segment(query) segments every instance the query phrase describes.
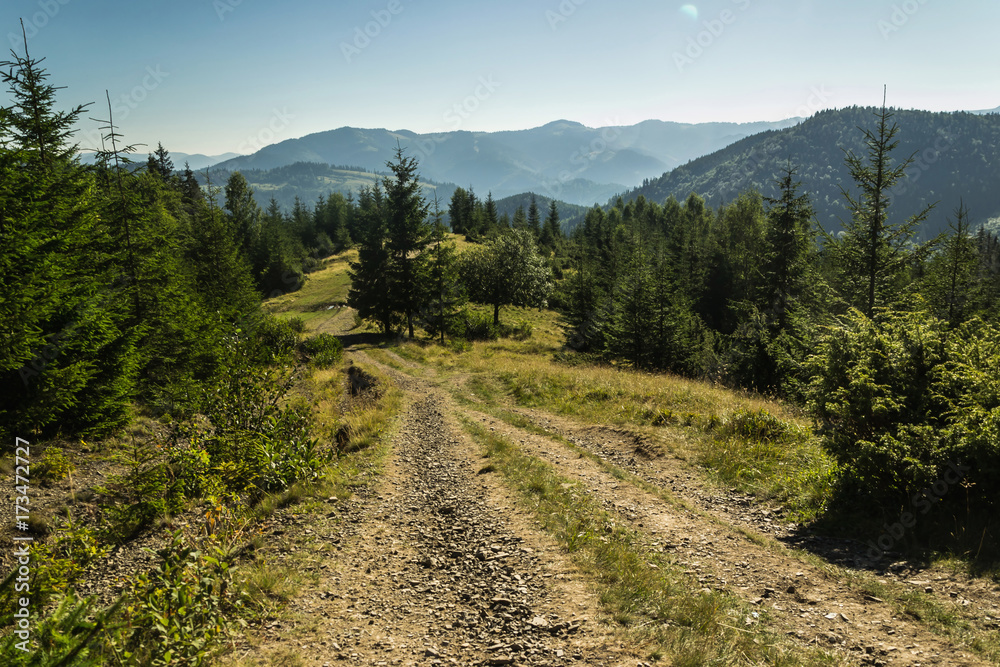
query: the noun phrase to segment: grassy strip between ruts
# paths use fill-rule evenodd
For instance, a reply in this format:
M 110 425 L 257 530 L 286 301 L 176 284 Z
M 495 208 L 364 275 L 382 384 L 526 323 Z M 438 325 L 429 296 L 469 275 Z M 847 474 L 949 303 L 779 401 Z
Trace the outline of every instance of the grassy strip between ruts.
M 595 578 L 600 587 L 600 601 L 612 619 L 629 630 L 646 647 L 652 659 L 665 659 L 674 666 L 717 664 L 828 665 L 843 664 L 839 658 L 822 650 L 797 648 L 767 629 L 767 614 L 722 591 L 700 592 L 700 586 L 669 561 L 668 557 L 644 544 L 643 536 L 617 523 L 580 485 L 559 476 L 552 466 L 522 452 L 515 444 L 462 417 L 463 428 L 483 447 L 491 465 L 531 508 L 546 530 L 555 536 L 584 571 Z

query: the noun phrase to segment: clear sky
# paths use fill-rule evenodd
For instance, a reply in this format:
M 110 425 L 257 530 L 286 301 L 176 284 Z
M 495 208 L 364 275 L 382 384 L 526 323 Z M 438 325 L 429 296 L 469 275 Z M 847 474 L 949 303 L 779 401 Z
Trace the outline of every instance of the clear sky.
M 59 100 L 67 105 L 95 101 L 89 116 L 107 117 L 106 89 L 111 96 L 116 120 L 128 141 L 188 153 L 250 152 L 270 143 L 347 125 L 418 131 L 523 129 L 566 118 L 594 127 L 660 119 L 686 122 L 778 120 L 833 107 L 879 104 L 886 83 L 890 106 L 933 110 L 984 109 L 1000 106 L 1000 1 L 983 0 L 709 0 L 688 3 L 665 0 L 71 0 L 1 0 L 0 35 L 7 50 L 20 39 L 19 17 L 25 20 L 32 57 L 43 57 L 53 83 L 66 87 Z M 85 145 L 93 142 L 95 123 L 86 122 L 78 138 Z

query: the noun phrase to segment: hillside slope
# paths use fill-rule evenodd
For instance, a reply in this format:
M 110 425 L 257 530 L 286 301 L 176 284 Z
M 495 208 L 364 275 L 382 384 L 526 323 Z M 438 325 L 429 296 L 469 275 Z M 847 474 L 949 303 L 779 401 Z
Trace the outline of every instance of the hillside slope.
M 820 112 L 798 126 L 745 138 L 723 149 L 690 162 L 628 193 L 627 200 L 642 196 L 660 203 L 670 196 L 681 199 L 696 191 L 714 205 L 730 201 L 743 191 L 754 187 L 767 196 L 777 195 L 774 180 L 789 163 L 798 170 L 798 178 L 812 197 L 818 220 L 827 230 L 837 230 L 846 215 L 841 187 L 854 191 L 844 160 L 845 150 L 860 154 L 864 151 L 862 128 L 873 128 L 875 109 L 854 107 L 846 109 Z M 929 237 L 948 227 L 946 219 L 964 198 L 976 225 L 1000 215 L 1000 159 L 1000 114 L 938 113 L 919 111 L 896 111 L 894 119 L 900 128 L 899 145 L 892 155 L 898 162 L 913 154 L 915 161 L 907 171 L 907 178 L 894 190 L 892 214 L 899 220 L 916 212 L 929 203 L 940 202 L 922 228 L 923 237 Z

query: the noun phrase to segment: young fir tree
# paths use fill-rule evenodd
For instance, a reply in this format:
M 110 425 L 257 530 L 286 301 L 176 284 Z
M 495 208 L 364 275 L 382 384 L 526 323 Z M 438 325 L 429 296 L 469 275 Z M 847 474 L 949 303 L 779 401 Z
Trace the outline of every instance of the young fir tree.
M 206 170 L 207 192 L 207 202 L 201 206 L 191 226 L 191 239 L 187 250 L 188 258 L 193 268 L 197 290 L 210 312 L 218 313 L 218 317 L 225 322 L 235 322 L 259 306 L 259 296 L 256 291 L 250 267 L 226 214 L 216 206 L 217 187 L 213 187 L 209 175 Z
M 417 171 L 417 160 L 404 157 L 402 149 L 397 147 L 395 162 L 386 163 L 394 176 L 383 179 L 388 238 L 387 247 L 390 254 L 389 272 L 390 288 L 393 310 L 401 314 L 410 338 L 414 338 L 414 316 L 420 309 L 421 292 L 419 283 L 420 265 L 423 261 L 422 252 L 429 242 L 430 228 L 427 220 L 428 206 L 421 192 Z
M 532 233 L 536 241 L 541 237 L 541 219 L 536 197 L 533 193 L 531 196 L 528 212 L 528 226 Z
M 613 305 L 608 330 L 608 348 L 613 355 L 628 360 L 635 369 L 652 368 L 655 346 L 650 334 L 656 329 L 657 318 L 654 297 L 653 274 L 648 255 L 638 241 L 633 238 L 628 240 L 629 249 L 623 271 L 618 280 L 613 295 Z
M 429 245 L 425 252 L 427 256 L 423 266 L 424 272 L 420 282 L 425 289 L 424 300 L 423 319 L 427 330 L 430 334 L 439 336 L 441 344 L 445 344 L 445 334 L 459 318 L 466 299 L 461 283 L 458 268 L 458 257 L 455 243 L 447 239 L 447 229 L 443 221 L 443 215 L 435 198 L 433 217 L 434 221 Z
M 249 261 L 253 248 L 256 244 L 259 231 L 261 211 L 253 196 L 254 191 L 240 171 L 236 171 L 231 174 L 225 187 L 225 209 L 233 237 L 242 255 Z
M 519 206 L 515 211 L 512 222 L 510 226 L 516 229 L 528 229 L 528 222 L 523 206 Z
M 768 208 L 764 255 L 762 259 L 762 278 L 758 292 L 758 302 L 772 320 L 776 331 L 785 331 L 788 327 L 789 312 L 809 288 L 809 256 L 813 247 L 810 230 L 814 213 L 808 194 L 799 194 L 802 183 L 795 181 L 796 170 L 789 165 L 777 183 L 780 193 L 779 198 L 765 198 Z
M 927 281 L 927 290 L 930 302 L 953 329 L 966 320 L 974 302 L 975 276 L 978 262 L 975 241 L 970 232 L 971 227 L 968 210 L 962 201 L 954 213 L 954 220 L 949 219 L 950 234 L 945 238 L 941 252 L 932 260 Z
M 560 218 L 556 201 L 551 199 L 550 204 L 549 212 L 546 218 L 540 237 L 539 245 L 555 250 L 562 235 L 561 228 L 559 222 Z
M 838 279 L 841 296 L 848 305 L 857 308 L 868 318 L 874 317 L 878 308 L 888 306 L 902 287 L 906 268 L 914 260 L 911 243 L 919 225 L 926 217 L 933 205 L 898 223 L 890 221 L 891 189 L 904 177 L 906 168 L 915 160 L 912 156 L 895 165 L 890 155 L 898 146 L 899 125 L 890 122 L 893 116 L 884 104 L 876 114 L 877 124 L 875 131 L 863 129 L 867 154 L 866 159 L 848 151 L 845 161 L 859 192 L 857 196 L 842 188 L 851 217 L 842 239 L 827 238 L 839 273 Z M 926 252 L 930 246 L 926 246 L 919 251 Z
M 350 264 L 351 285 L 348 296 L 348 305 L 357 310 L 360 317 L 376 322 L 383 332 L 387 334 L 391 332 L 396 320 L 393 310 L 393 302 L 390 292 L 392 284 L 390 278 L 391 252 L 388 243 L 388 234 L 386 204 L 380 184 L 376 183 L 372 188 L 362 188 L 359 194 L 358 217 L 358 232 L 360 236 L 358 247 L 358 260 Z

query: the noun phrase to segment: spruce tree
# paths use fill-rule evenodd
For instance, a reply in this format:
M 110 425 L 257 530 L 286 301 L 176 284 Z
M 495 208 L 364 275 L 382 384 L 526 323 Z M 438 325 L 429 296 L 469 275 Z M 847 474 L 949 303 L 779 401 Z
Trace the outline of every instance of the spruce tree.
M 841 187 L 851 216 L 842 239 L 827 237 L 839 271 L 839 285 L 841 296 L 848 305 L 856 307 L 868 318 L 874 317 L 877 308 L 888 306 L 902 285 L 905 270 L 913 259 L 911 244 L 919 225 L 934 206 L 929 206 L 901 222 L 890 220 L 891 190 L 904 177 L 906 169 L 915 161 L 913 155 L 894 165 L 891 154 L 898 146 L 899 125 L 890 122 L 893 116 L 884 103 L 876 114 L 877 124 L 875 131 L 863 129 L 867 156 L 863 157 L 847 151 L 845 162 L 859 191 L 856 195 Z M 925 246 L 920 252 L 926 252 L 930 246 Z
M 418 278 L 423 257 L 420 255 L 429 242 L 430 228 L 427 222 L 428 205 L 422 195 L 417 172 L 417 161 L 413 158 L 404 157 L 402 148 L 397 147 L 395 161 L 386 163 L 394 176 L 383 179 L 388 238 L 387 247 L 390 254 L 389 272 L 390 290 L 394 310 L 402 315 L 410 338 L 414 338 L 414 316 L 420 309 L 421 292 Z
M 100 219 L 93 175 L 78 163 L 71 135 L 84 106 L 57 112 L 56 91 L 38 60 L 29 57 L 26 38 L 24 57 L 12 51 L 12 60 L 0 63 L 4 83 L 9 87 L 13 104 L 0 112 L 0 330 L 5 332 L 0 343 L 0 429 L 4 436 L 63 433 L 101 433 L 115 430 L 127 422 L 138 363 L 135 348 L 137 333 L 130 325 L 130 300 L 127 296 L 128 283 L 119 271 L 124 261 L 107 227 Z
M 393 309 L 393 300 L 390 292 L 392 285 L 390 278 L 391 252 L 388 243 L 388 232 L 386 204 L 380 184 L 376 184 L 370 188 L 362 188 L 359 194 L 358 217 L 359 234 L 358 259 L 350 264 L 351 285 L 348 296 L 348 305 L 357 310 L 360 317 L 376 322 L 384 334 L 390 333 L 396 321 Z
M 545 220 L 540 239 L 540 245 L 554 250 L 557 246 L 558 242 L 562 235 L 559 220 L 559 211 L 555 200 L 551 200 L 548 214 Z
M 541 237 L 541 219 L 536 197 L 533 193 L 531 196 L 528 212 L 528 226 L 532 233 L 536 241 Z
M 427 256 L 423 266 L 424 274 L 421 278 L 421 283 L 425 289 L 423 319 L 429 333 L 438 335 L 441 343 L 445 344 L 445 335 L 458 319 L 466 299 L 464 290 L 461 284 L 458 268 L 458 255 L 454 242 L 447 239 L 447 230 L 443 221 L 443 213 L 435 200 L 433 216 L 434 220 L 430 244 L 425 251 Z

